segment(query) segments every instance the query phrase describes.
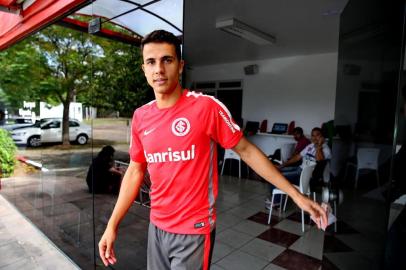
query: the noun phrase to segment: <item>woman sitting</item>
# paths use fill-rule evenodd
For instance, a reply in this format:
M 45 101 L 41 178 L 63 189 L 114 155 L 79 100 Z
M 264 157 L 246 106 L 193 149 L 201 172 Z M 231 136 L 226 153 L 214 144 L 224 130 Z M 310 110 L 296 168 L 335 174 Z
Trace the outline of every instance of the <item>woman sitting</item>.
M 102 148 L 102 150 L 98 153 L 97 157 L 93 159 L 92 163 L 89 168 L 87 175 L 86 180 L 90 193 L 109 193 L 118 194 L 120 187 L 122 177 L 122 173 L 114 167 L 114 155 L 115 149 L 109 145 Z

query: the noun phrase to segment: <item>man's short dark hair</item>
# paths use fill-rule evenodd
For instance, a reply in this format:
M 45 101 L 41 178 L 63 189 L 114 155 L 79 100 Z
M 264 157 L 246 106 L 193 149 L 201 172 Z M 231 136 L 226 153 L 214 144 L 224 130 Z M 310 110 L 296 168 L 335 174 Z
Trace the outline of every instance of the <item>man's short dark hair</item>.
M 300 127 L 296 127 L 293 129 L 293 133 L 298 133 L 296 134 L 303 135 L 304 134 L 303 129 Z
M 173 45 L 175 48 L 176 53 L 178 60 L 181 60 L 181 50 L 180 48 L 181 42 L 175 35 L 170 32 L 163 30 L 155 30 L 144 37 L 141 42 L 141 52 L 143 52 L 143 49 L 146 44 L 151 43 L 167 43 Z
M 324 136 L 321 128 L 317 127 L 314 127 L 312 130 L 312 134 L 314 131 L 318 131 L 322 136 Z
M 110 145 L 106 145 L 108 146 L 104 146 L 101 151 L 100 151 L 98 155 L 101 156 L 108 156 L 108 157 L 113 155 L 115 151 L 115 149 Z

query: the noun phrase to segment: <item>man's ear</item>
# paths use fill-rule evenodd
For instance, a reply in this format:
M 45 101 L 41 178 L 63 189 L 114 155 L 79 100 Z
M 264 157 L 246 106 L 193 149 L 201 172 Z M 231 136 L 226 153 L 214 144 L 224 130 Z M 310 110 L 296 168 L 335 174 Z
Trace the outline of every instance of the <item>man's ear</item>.
M 141 67 L 145 75 L 145 68 L 143 63 L 141 66 Z
M 180 60 L 179 67 L 179 75 L 182 74 L 185 63 L 184 60 Z

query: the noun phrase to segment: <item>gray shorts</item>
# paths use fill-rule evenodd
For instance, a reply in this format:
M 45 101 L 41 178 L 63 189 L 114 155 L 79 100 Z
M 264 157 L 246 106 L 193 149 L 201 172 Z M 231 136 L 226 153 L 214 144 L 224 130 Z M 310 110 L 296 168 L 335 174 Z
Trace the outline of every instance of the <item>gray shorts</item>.
M 206 235 L 196 234 L 198 235 L 188 234 L 176 234 L 167 232 L 157 228 L 154 224 L 150 223 L 149 227 L 148 238 L 147 261 L 148 265 L 147 270 L 206 270 L 210 269 L 211 258 L 215 237 L 215 229 L 213 229 L 211 233 Z

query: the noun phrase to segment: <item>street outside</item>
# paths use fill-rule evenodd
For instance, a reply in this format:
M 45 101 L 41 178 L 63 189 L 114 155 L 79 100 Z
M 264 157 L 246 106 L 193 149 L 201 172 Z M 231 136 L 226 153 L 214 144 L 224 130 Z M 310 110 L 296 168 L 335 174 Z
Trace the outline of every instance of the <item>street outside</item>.
M 130 134 L 129 136 L 130 128 L 128 125 L 129 120 L 122 118 L 117 119 L 111 118 L 105 119 L 96 119 L 84 122 L 92 127 L 93 138 L 85 145 L 70 145 L 69 147 L 65 147 L 59 144 L 49 144 L 36 148 L 27 147 L 24 145 L 18 147 L 18 155 L 40 163 L 47 169 L 71 169 L 89 166 L 93 156 L 96 156 L 102 147 L 106 145 L 112 145 L 116 150 L 115 158 L 124 161 L 129 161 L 128 153 L 129 142 Z

